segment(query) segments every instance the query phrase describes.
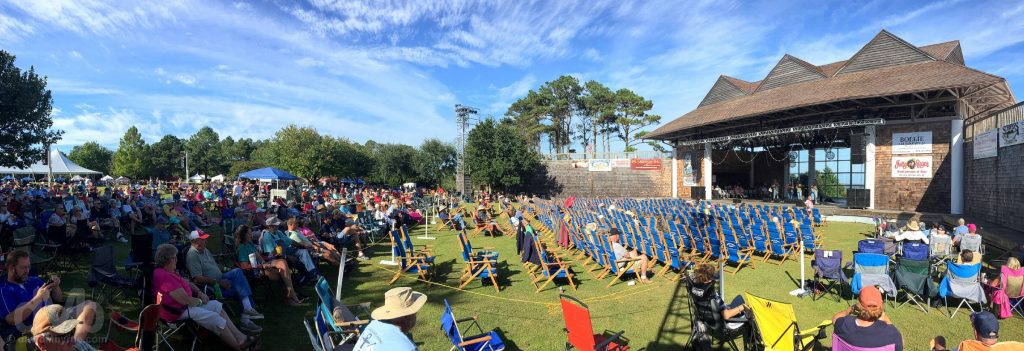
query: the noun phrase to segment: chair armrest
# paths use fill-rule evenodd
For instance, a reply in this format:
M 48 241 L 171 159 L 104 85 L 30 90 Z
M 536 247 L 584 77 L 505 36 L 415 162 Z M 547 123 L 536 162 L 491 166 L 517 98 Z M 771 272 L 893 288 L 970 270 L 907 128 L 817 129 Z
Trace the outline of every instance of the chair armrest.
M 485 336 L 469 340 L 466 340 L 458 344 L 459 348 L 469 345 L 477 344 L 482 342 L 486 342 L 491 340 L 491 335 L 487 335 Z
M 495 260 L 469 260 L 465 262 L 467 263 L 474 264 L 488 263 L 497 264 L 497 261 Z
M 618 339 L 624 334 L 624 330 L 618 332 L 607 338 L 603 341 L 600 343 L 594 346 L 595 351 L 596 350 L 607 350 L 608 345 L 613 341 Z
M 59 244 L 41 243 L 35 243 L 34 245 L 39 247 L 52 248 L 58 248 L 62 246 Z
M 548 263 L 544 263 L 545 266 L 565 266 L 569 264 L 569 263 L 573 263 L 575 261 L 559 261 L 561 262 Z
M 359 320 L 355 321 L 349 321 L 335 322 L 334 325 L 338 327 L 342 327 L 342 328 L 354 326 L 359 326 L 368 324 L 370 322 L 367 320 Z
M 473 316 L 469 317 L 456 320 L 457 323 L 461 323 L 470 321 L 474 321 L 478 320 L 478 317 L 476 316 Z
M 638 258 L 627 258 L 625 259 L 620 259 L 615 261 L 615 263 L 625 263 L 637 261 L 641 260 Z

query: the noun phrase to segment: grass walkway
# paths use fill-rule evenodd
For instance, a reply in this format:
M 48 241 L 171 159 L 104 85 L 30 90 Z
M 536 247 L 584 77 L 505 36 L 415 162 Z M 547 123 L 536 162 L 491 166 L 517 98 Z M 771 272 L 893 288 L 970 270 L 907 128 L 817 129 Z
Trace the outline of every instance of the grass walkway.
M 437 240 L 416 240 L 423 232 L 423 226 L 412 229 L 415 243 L 433 245 L 437 258 L 437 284 L 429 287 L 409 276 L 399 280 L 394 286 L 409 286 L 428 295 L 429 300 L 418 316 L 418 324 L 412 334 L 421 350 L 447 350 L 451 345 L 440 329 L 439 319 L 446 299 L 451 303 L 458 318 L 476 315 L 484 329 L 496 328 L 507 342 L 508 350 L 558 350 L 564 348 L 563 322 L 558 302 L 559 289 L 552 284 L 536 294 L 515 253 L 514 237 L 478 237 L 470 239 L 475 247 L 491 246 L 500 253 L 499 273 L 502 292 L 496 293 L 490 284 L 470 283 L 463 292 L 445 286 L 456 285 L 463 266 L 455 232 L 430 230 Z M 566 284 L 565 291 L 589 303 L 596 332 L 624 330 L 632 348 L 642 350 L 678 350 L 689 337 L 689 318 L 684 288 L 676 282 L 656 276 L 652 284 L 629 286 L 624 281 L 606 289 L 608 279 L 596 281 L 576 264 L 579 291 L 575 292 Z M 744 292 L 794 304 L 801 326 L 811 327 L 847 306 L 846 302 L 790 297 L 787 292 L 797 287 L 793 279 L 799 279 L 799 263 L 788 261 L 782 265 L 757 262 L 755 269 L 745 268 L 735 275 L 725 275 L 727 300 Z M 908 350 L 925 349 L 929 338 L 944 334 L 952 344 L 973 336 L 967 315 L 962 311 L 952 320 L 941 310 L 933 310 L 926 314 L 907 305 L 896 311 L 887 305 L 887 311 L 904 336 Z M 301 321 L 313 307 L 313 302 L 297 309 L 273 300 L 266 304 L 261 297 L 261 311 L 268 317 L 263 322 L 263 350 L 310 350 L 309 342 Z M 394 266 L 379 265 L 379 260 L 390 258 L 387 242 L 367 252 L 373 259 L 361 263 L 344 278 L 343 301 L 348 304 L 370 302 L 374 308 L 383 304 L 383 293 L 391 287 L 387 283 L 393 274 Z M 827 249 L 841 249 L 849 260 L 849 252 L 871 227 L 859 224 L 833 223 L 824 229 Z M 1001 321 L 1001 332 L 1003 340 L 1024 340 L 1024 319 L 1016 317 Z M 86 263 L 65 277 L 65 286 L 85 286 Z M 138 307 L 122 302 L 114 303 L 115 307 L 137 316 Z M 212 229 L 211 249 L 219 253 L 220 232 Z M 127 245 L 117 244 L 119 261 L 127 255 Z M 324 273 L 333 284 L 337 271 L 328 268 Z M 122 345 L 130 343 L 131 335 L 117 338 Z M 310 296 L 315 295 L 309 286 L 299 290 Z M 266 295 L 262 288 L 255 288 L 258 296 Z M 807 273 L 811 272 L 807 258 Z

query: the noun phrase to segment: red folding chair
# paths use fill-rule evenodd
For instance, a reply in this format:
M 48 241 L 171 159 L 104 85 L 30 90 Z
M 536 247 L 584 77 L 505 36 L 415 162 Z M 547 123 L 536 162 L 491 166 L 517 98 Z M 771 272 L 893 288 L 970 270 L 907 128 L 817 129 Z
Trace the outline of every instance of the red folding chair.
M 560 300 L 566 327 L 567 336 L 566 351 L 574 348 L 583 351 L 626 351 L 630 348 L 624 344 L 629 342 L 623 337 L 624 331 L 620 331 L 613 334 L 608 330 L 603 334 L 594 334 L 590 316 L 589 309 L 584 303 L 568 295 L 560 294 Z

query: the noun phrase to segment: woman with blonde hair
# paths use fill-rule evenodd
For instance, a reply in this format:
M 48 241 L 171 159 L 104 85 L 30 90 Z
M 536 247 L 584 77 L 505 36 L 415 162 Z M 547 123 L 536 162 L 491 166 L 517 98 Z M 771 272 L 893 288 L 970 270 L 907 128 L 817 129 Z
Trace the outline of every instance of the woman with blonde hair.
M 1024 269 L 1022 269 L 1020 261 L 1014 257 L 1009 257 L 1000 270 L 1000 275 L 998 279 L 993 279 L 990 283 L 993 289 L 991 299 L 996 308 L 994 310 L 997 314 L 999 318 L 1008 318 L 1012 316 L 1014 304 L 1024 297 Z M 1019 303 L 1024 306 L 1024 301 Z

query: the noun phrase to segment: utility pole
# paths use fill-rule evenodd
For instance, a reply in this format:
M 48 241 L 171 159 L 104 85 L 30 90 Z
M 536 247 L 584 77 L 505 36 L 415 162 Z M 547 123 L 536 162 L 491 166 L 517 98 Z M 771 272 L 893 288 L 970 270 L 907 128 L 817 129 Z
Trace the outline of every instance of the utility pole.
M 465 150 L 467 134 L 467 128 L 475 118 L 478 110 L 475 108 L 459 104 L 455 104 L 457 131 L 458 135 L 456 139 L 457 166 L 456 173 L 456 183 L 457 191 L 461 193 L 464 197 L 471 193 L 472 187 L 468 175 L 469 171 L 468 167 L 465 163 Z
M 188 150 L 184 151 L 184 157 L 183 161 L 185 170 L 185 178 L 186 182 L 187 182 L 190 176 L 188 175 L 189 173 L 188 155 L 187 151 Z
M 50 158 L 51 146 L 52 145 L 48 144 L 46 146 L 46 154 L 44 159 L 46 162 L 48 166 L 48 188 L 52 188 L 53 177 L 52 168 L 52 159 Z

